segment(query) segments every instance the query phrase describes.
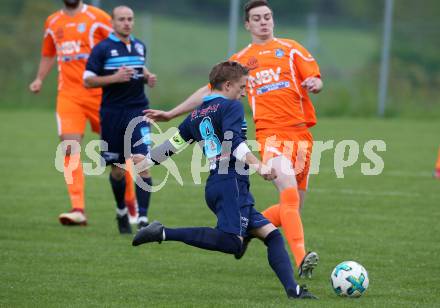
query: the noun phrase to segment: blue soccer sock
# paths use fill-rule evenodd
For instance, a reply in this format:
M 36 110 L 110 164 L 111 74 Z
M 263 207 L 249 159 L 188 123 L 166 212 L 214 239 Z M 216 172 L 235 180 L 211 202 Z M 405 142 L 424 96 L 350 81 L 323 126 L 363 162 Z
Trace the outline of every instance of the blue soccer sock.
M 109 178 L 114 196 L 118 210 L 124 210 L 126 207 L 124 199 L 126 186 L 125 178 L 124 177 L 120 180 L 113 178 L 111 174 L 110 174 Z
M 151 192 L 147 190 L 145 190 L 137 185 L 136 186 L 136 196 L 138 204 L 138 209 L 139 217 L 145 216 L 146 217 L 148 213 L 148 208 L 149 208 Z M 146 178 L 142 177 L 138 177 L 137 181 L 141 181 L 150 187 L 152 186 L 152 178 L 150 177 Z
M 288 296 L 292 296 L 296 297 L 299 291 L 298 286 L 294 278 L 293 269 L 287 252 L 285 249 L 283 238 L 281 234 L 278 230 L 273 230 L 264 240 L 264 242 L 267 247 L 268 259 L 270 265 L 273 270 L 276 274 L 283 285 L 285 289 Z
M 165 241 L 177 241 L 182 242 L 188 245 L 203 249 L 222 252 L 230 254 L 234 254 L 239 252 L 241 248 L 241 240 L 235 235 L 224 232 L 216 229 L 205 227 L 194 227 L 192 228 L 178 228 L 174 229 L 166 228 L 164 229 L 165 237 Z

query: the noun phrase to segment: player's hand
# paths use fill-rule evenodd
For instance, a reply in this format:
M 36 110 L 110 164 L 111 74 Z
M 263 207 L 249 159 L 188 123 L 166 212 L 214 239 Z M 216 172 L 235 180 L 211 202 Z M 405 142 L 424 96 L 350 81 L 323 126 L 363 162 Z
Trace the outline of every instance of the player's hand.
M 307 77 L 301 84 L 301 86 L 309 92 L 316 94 L 320 92 L 321 91 L 323 87 L 323 83 L 321 79 L 317 77 Z
M 277 174 L 275 169 L 268 166 L 264 164 L 263 163 L 258 171 L 258 172 L 264 179 L 268 181 L 272 181 L 276 179 L 277 178 Z
M 135 72 L 134 68 L 122 66 L 118 70 L 114 75 L 114 80 L 116 83 L 120 83 L 129 82 Z
M 40 92 L 42 87 L 43 81 L 41 79 L 37 78 L 30 84 L 29 89 L 32 93 L 36 94 Z
M 154 164 L 151 160 L 152 159 L 148 159 L 147 156 L 140 154 L 133 154 L 131 157 L 132 160 L 134 164 L 134 168 L 136 173 L 137 174 L 141 173 L 151 168 Z
M 157 82 L 157 76 L 154 74 L 150 74 L 148 75 L 147 76 L 147 85 L 151 88 L 155 87 L 155 86 Z
M 168 111 L 159 110 L 151 109 L 145 109 L 147 110 L 143 110 L 144 115 L 146 120 L 148 121 L 152 120 L 158 122 L 167 122 L 172 119 L 171 113 Z

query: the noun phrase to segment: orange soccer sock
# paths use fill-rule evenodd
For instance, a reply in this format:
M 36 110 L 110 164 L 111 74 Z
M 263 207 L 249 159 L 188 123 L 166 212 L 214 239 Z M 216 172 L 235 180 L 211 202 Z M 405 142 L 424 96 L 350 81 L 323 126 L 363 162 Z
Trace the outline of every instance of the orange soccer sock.
M 440 149 L 439 147 L 438 157 L 436 165 L 436 169 L 439 170 L 440 170 Z
M 300 265 L 305 255 L 304 238 L 303 226 L 300 215 L 299 208 L 300 203 L 299 194 L 296 187 L 286 189 L 280 193 L 280 211 L 281 225 L 285 233 L 286 239 L 295 258 L 296 264 L 298 266 Z
M 80 154 L 73 154 L 65 156 L 64 163 L 64 177 L 66 182 L 69 195 L 71 202 L 72 209 L 77 209 L 83 211 L 85 207 L 84 198 L 84 178 L 82 166 L 80 159 Z
M 135 188 L 133 179 L 131 175 L 132 171 L 132 161 L 130 160 L 126 160 L 126 169 L 125 176 L 126 184 L 125 195 L 124 200 L 125 198 L 125 203 L 131 216 L 136 216 L 137 211 L 136 206 Z
M 263 216 L 269 220 L 275 227 L 279 227 L 281 226 L 280 211 L 280 205 L 278 204 L 274 204 L 276 205 L 273 205 L 262 212 Z

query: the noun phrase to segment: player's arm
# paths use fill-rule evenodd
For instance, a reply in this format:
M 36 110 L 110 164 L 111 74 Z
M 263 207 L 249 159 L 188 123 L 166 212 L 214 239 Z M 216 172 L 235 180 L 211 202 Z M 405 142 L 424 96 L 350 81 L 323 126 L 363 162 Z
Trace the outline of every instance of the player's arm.
M 149 71 L 145 66 L 143 69 L 144 79 L 144 83 L 148 85 L 151 89 L 152 88 L 156 85 L 157 81 L 157 76 Z
M 261 176 L 266 180 L 271 181 L 277 178 L 277 175 L 275 169 L 271 168 L 260 161 L 251 151 L 245 142 L 243 142 L 234 150 L 233 154 L 237 159 L 245 163 L 257 171 L 257 173 Z
M 314 77 L 307 77 L 301 84 L 301 86 L 309 92 L 316 94 L 321 92 L 323 88 L 323 82 L 320 77 L 312 76 Z
M 133 161 L 135 165 L 137 172 L 141 172 L 146 170 L 150 168 L 154 165 L 159 165 L 173 155 L 184 148 L 187 143 L 191 143 L 191 141 L 186 141 L 181 135 L 179 131 L 170 138 L 170 139 L 159 145 L 151 149 L 146 156 L 138 154 L 133 155 Z
M 88 70 L 85 71 L 83 76 L 84 84 L 85 88 L 98 88 L 105 87 L 112 84 L 119 83 L 124 83 L 129 81 L 135 72 L 133 68 L 129 67 L 120 67 L 116 73 L 111 75 L 105 76 L 98 76 L 95 72 Z
M 135 72 L 134 68 L 122 66 L 114 74 L 110 75 L 103 75 L 105 64 L 106 58 L 105 53 L 105 49 L 102 45 L 98 45 L 93 48 L 89 58 L 87 62 L 85 71 L 83 75 L 83 80 L 85 88 L 98 88 L 105 87 L 112 84 L 120 83 L 124 83 L 129 81 Z
M 36 77 L 29 87 L 30 91 L 34 93 L 39 93 L 42 87 L 44 81 L 46 77 L 54 65 L 56 60 L 56 48 L 54 40 L 54 36 L 52 31 L 49 27 L 49 22 L 50 21 L 46 20 L 45 27 L 45 32 L 43 40 L 42 48 L 41 53 L 41 57 L 38 70 Z
M 316 94 L 322 91 L 323 87 L 323 80 L 322 82 L 319 66 L 314 58 L 306 48 L 299 44 L 295 42 L 294 62 L 299 72 L 302 79 L 301 86 L 309 92 Z
M 209 95 L 211 91 L 208 86 L 204 86 L 195 92 L 184 101 L 180 104 L 171 110 L 167 111 L 151 109 L 144 110 L 146 117 L 152 120 L 157 121 L 168 121 L 183 114 L 187 113 L 191 111 L 201 105 L 204 97 Z
M 34 93 L 39 93 L 42 87 L 43 83 L 44 80 L 54 65 L 56 60 L 56 56 L 42 56 L 40 60 L 38 71 L 36 77 L 29 87 L 30 91 Z
M 270 168 L 261 162 L 251 151 L 246 143 L 246 139 L 242 131 L 242 126 L 244 119 L 244 110 L 243 106 L 240 102 L 236 101 L 226 106 L 222 111 L 222 131 L 225 136 L 230 136 L 231 140 L 231 149 L 233 156 L 237 158 L 240 161 L 245 163 L 257 171 L 258 174 L 262 176 L 266 180 L 272 181 L 277 177 L 274 169 Z

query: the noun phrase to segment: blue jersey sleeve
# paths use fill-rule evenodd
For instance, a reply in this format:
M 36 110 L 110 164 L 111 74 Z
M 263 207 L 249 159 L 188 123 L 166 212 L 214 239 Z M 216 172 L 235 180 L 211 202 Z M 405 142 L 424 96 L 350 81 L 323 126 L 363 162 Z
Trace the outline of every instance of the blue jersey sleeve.
M 190 116 L 188 116 L 179 126 L 178 128 L 180 136 L 187 142 L 194 141 L 195 138 L 194 137 L 191 130 L 190 121 Z
M 103 74 L 104 67 L 105 61 L 105 52 L 102 46 L 102 44 L 99 44 L 93 48 L 86 65 L 86 71 L 89 71 L 94 73 L 99 76 Z
M 231 151 L 233 152 L 240 144 L 246 140 L 242 130 L 242 126 L 244 119 L 244 109 L 242 104 L 238 101 L 233 101 L 226 105 L 222 113 L 222 131 L 224 136 L 228 136 L 227 132 L 232 132 L 232 136 L 231 142 L 232 140 L 232 146 Z

